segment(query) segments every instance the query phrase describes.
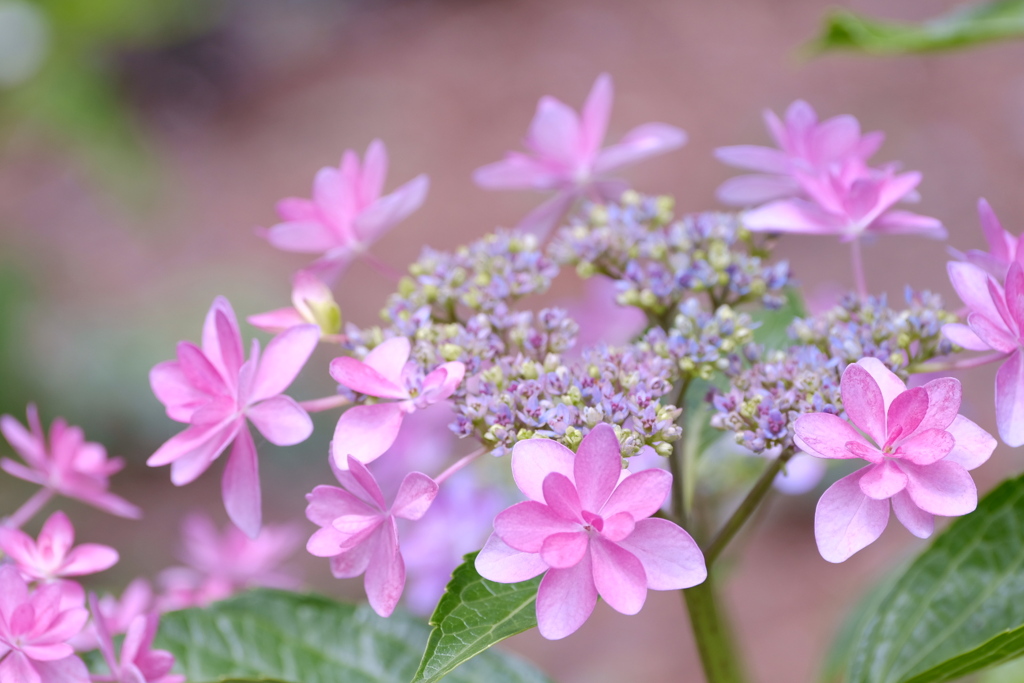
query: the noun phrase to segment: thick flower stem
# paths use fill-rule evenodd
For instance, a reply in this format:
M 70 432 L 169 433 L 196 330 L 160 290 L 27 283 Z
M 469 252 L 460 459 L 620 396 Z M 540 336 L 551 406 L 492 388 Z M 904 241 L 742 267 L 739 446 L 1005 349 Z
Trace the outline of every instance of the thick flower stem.
M 688 493 L 695 489 L 689 479 L 694 468 L 691 462 L 694 457 L 691 452 L 693 444 L 686 436 L 685 430 L 682 438 L 674 444 L 673 451 L 668 459 L 671 473 L 673 478 L 671 492 L 671 510 L 678 524 L 684 528 L 688 526 L 690 509 L 692 502 Z M 685 396 L 691 379 L 687 377 L 680 382 L 674 405 L 679 408 L 684 408 Z M 686 415 L 685 408 L 679 418 L 679 424 L 683 426 Z
M 701 584 L 683 591 L 685 601 L 707 683 L 742 683 L 746 680 L 732 640 L 732 635 L 720 612 L 710 572 L 708 578 Z

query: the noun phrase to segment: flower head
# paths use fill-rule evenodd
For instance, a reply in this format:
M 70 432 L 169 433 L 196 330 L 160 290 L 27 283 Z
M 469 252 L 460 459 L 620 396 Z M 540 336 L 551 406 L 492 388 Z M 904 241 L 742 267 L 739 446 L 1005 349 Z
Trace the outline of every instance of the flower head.
M 16 529 L 0 527 L 0 549 L 10 557 L 27 580 L 49 582 L 71 577 L 91 574 L 106 570 L 118 562 L 119 556 L 114 548 L 99 544 L 82 544 L 74 547 L 74 528 L 67 516 L 62 511 L 56 511 L 47 519 L 35 541 L 25 533 Z
M 864 459 L 870 464 L 836 482 L 824 493 L 816 508 L 815 534 L 821 557 L 831 562 L 841 562 L 878 538 L 888 522 L 890 503 L 898 519 L 917 537 L 926 538 L 932 534 L 935 515 L 960 516 L 975 510 L 978 492 L 968 471 L 987 461 L 996 446 L 995 438 L 959 413 L 962 389 L 958 380 L 943 377 L 911 390 L 878 359 L 866 358 L 848 366 L 841 379 L 842 400 L 850 422 L 830 413 L 815 413 L 801 416 L 794 424 L 796 444 L 807 453 L 823 458 Z
M 642 607 L 648 590 L 672 590 L 696 586 L 706 578 L 706 567 L 700 549 L 686 531 L 665 519 L 650 519 L 668 495 L 672 474 L 656 468 L 630 474 L 623 470 L 619 443 L 611 426 L 603 423 L 593 428 L 581 442 L 576 454 L 553 440 L 533 439 L 518 442 L 513 450 L 512 465 L 516 483 L 529 500 L 510 507 L 495 518 L 494 532 L 475 560 L 478 572 L 486 579 L 504 583 L 521 582 L 546 572 L 537 594 L 537 619 L 540 632 L 547 639 L 561 639 L 576 631 L 591 614 L 600 595 L 611 607 L 624 614 L 636 614 Z
M 177 360 L 160 363 L 151 370 L 150 381 L 155 395 L 164 404 L 170 419 L 189 424 L 188 428 L 165 442 L 146 462 L 151 466 L 171 465 L 171 481 L 178 486 L 195 481 L 232 442 L 232 451 L 224 474 L 223 493 L 226 510 L 231 520 L 252 538 L 259 533 L 261 522 L 260 489 L 256 448 L 246 423 L 250 420 L 267 440 L 279 446 L 295 445 L 307 439 L 314 429 L 309 414 L 291 398 L 282 394 L 295 378 L 317 345 L 321 331 L 314 324 L 291 328 L 273 339 L 261 357 L 259 342 L 254 340 L 249 360 L 245 360 L 240 333 L 233 309 L 226 299 L 218 297 L 211 306 L 204 325 L 201 348 L 189 342 L 179 342 Z
M 949 248 L 950 253 L 956 257 L 983 269 L 998 281 L 1002 283 L 1012 262 L 1024 260 L 1024 250 L 1020 250 L 1020 237 L 1013 235 L 1004 229 L 995 213 L 987 201 L 983 198 L 978 200 L 978 211 L 982 230 L 989 247 L 987 252 L 973 249 L 963 253 Z
M 170 673 L 175 661 L 174 657 L 170 652 L 150 649 L 159 626 L 159 615 L 155 612 L 135 616 L 128 625 L 118 658 L 115 654 L 112 629 L 99 607 L 95 595 L 91 595 L 89 600 L 100 651 L 110 670 L 110 678 L 96 679 L 117 683 L 185 683 L 186 676 Z
M 122 469 L 124 464 L 121 458 L 108 458 L 106 450 L 101 444 L 86 441 L 80 427 L 70 426 L 61 418 L 55 419 L 50 428 L 49 443 L 41 425 L 36 406 L 30 403 L 27 410 L 29 430 L 25 429 L 19 422 L 9 415 L 0 416 L 0 431 L 22 458 L 25 465 L 6 458 L 0 461 L 0 467 L 13 476 L 38 484 L 67 497 L 76 499 L 115 515 L 137 519 L 142 515 L 139 508 L 107 490 L 109 477 Z

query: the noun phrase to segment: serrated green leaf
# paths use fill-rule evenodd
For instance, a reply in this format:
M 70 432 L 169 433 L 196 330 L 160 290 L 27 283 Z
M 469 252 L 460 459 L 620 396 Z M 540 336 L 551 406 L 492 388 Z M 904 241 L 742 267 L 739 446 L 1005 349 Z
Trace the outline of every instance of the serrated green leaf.
M 535 608 L 536 596 L 541 577 L 515 584 L 502 584 L 486 580 L 477 573 L 474 563 L 477 552 L 465 556 L 463 564 L 456 568 L 443 596 L 430 620 L 433 628 L 413 683 L 427 683 L 439 680 L 464 662 L 476 656 L 499 641 L 537 626 Z
M 834 10 L 826 16 L 822 33 L 808 48 L 813 52 L 841 50 L 856 51 L 874 54 L 901 54 L 953 49 L 999 40 L 1024 37 L 1024 0 L 997 0 L 959 8 L 919 24 L 875 20 L 843 9 Z
M 955 521 L 899 578 L 852 638 L 855 643 L 845 680 L 849 683 L 927 683 L 947 681 L 1024 654 L 1024 476 L 1004 483 L 982 500 L 976 511 Z
M 365 605 L 357 606 L 339 603 L 324 597 L 260 589 L 203 609 L 189 609 L 163 615 L 155 647 L 171 651 L 176 657 L 178 669 L 193 683 L 407 683 L 413 677 L 430 628 L 415 617 L 399 612 L 384 620 Z M 454 683 L 547 683 L 546 677 L 519 659 L 497 652 L 487 652 L 451 674 L 447 681 Z

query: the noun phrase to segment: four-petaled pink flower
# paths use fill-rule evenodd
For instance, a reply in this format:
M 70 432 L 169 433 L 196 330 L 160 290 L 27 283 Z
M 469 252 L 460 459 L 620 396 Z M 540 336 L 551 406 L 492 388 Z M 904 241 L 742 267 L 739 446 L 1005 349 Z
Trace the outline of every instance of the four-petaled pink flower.
M 351 407 L 343 413 L 337 424 L 331 446 L 335 466 L 346 469 L 349 456 L 364 463 L 370 462 L 382 455 L 396 439 L 405 415 L 444 400 L 451 396 L 462 380 L 465 372 L 465 365 L 458 361 L 445 363 L 423 376 L 418 372 L 415 363 L 408 362 L 411 350 L 410 341 L 404 337 L 396 337 L 387 340 L 375 348 L 361 361 L 348 357 L 335 358 L 330 365 L 330 374 L 340 384 L 361 394 L 396 401 Z
M 108 477 L 124 468 L 124 461 L 119 458 L 108 458 L 106 450 L 101 444 L 85 441 L 83 431 L 78 427 L 70 426 L 61 418 L 55 419 L 50 428 L 49 446 L 40 422 L 36 405 L 30 404 L 27 410 L 29 431 L 10 415 L 0 416 L 0 431 L 22 458 L 27 466 L 6 458 L 0 461 L 0 467 L 11 475 L 40 485 L 59 494 L 79 500 L 114 515 L 137 519 L 142 515 L 140 509 L 117 495 L 108 492 Z
M 997 353 L 989 360 L 1006 359 L 996 373 L 995 388 L 995 405 L 997 426 L 1001 439 L 1009 446 L 1016 447 L 1024 444 L 1024 267 L 1016 260 L 1010 266 L 1006 276 L 1005 288 L 983 269 L 970 263 L 949 262 L 947 267 L 952 285 L 969 310 L 967 324 L 953 323 L 944 325 L 942 329 L 944 336 L 954 343 L 968 350 L 991 350 Z
M 370 605 L 380 616 L 389 616 L 399 601 L 405 586 L 405 565 L 399 548 L 396 519 L 419 520 L 427 510 L 438 492 L 438 484 L 421 472 L 411 472 L 403 479 L 392 506 L 388 508 L 378 484 L 364 464 L 350 457 L 346 470 L 331 466 L 343 488 L 318 485 L 308 496 L 307 518 L 321 527 L 308 541 L 307 550 L 314 556 L 331 558 L 330 564 L 332 572 L 336 578 L 352 578 L 365 572 L 364 585 Z
M 934 529 L 934 515 L 959 516 L 975 510 L 978 492 L 968 471 L 986 462 L 997 444 L 993 436 L 960 414 L 961 384 L 955 378 L 940 378 L 911 390 L 878 359 L 866 358 L 848 366 L 841 377 L 842 402 L 850 423 L 833 414 L 815 413 L 800 416 L 795 423 L 795 443 L 806 453 L 824 458 L 865 459 L 871 464 L 837 481 L 820 497 L 815 514 L 815 536 L 821 556 L 829 562 L 842 562 L 878 538 L 888 523 L 890 502 L 898 520 L 914 535 L 926 539 Z
M 174 657 L 169 651 L 151 649 L 159 624 L 159 615 L 155 612 L 135 616 L 127 628 L 120 652 L 120 657 L 116 657 L 113 639 L 113 630 L 99 608 L 95 595 L 90 595 L 89 601 L 100 651 L 110 670 L 109 676 L 94 676 L 92 681 L 108 683 L 185 683 L 186 676 L 170 673 L 175 661 Z
M 686 143 L 686 133 L 680 129 L 663 123 L 648 123 L 630 130 L 618 144 L 602 149 L 613 99 L 612 79 L 607 73 L 596 79 L 580 114 L 564 103 L 550 96 L 541 97 L 524 144 L 529 153 L 509 152 L 504 160 L 481 167 L 474 172 L 474 182 L 487 189 L 516 189 L 555 190 L 557 194 L 525 217 L 517 227 L 544 237 L 578 197 L 586 196 L 599 200 L 617 200 L 626 187 L 621 181 L 601 179 L 608 173 L 626 165 L 678 148 Z
M 195 481 L 233 441 L 231 454 L 224 473 L 222 489 L 226 511 L 233 522 L 251 537 L 258 535 L 261 524 L 261 501 L 256 448 L 245 421 L 250 420 L 267 440 L 276 445 L 287 446 L 302 442 L 312 433 L 313 425 L 308 413 L 291 398 L 281 394 L 295 378 L 317 345 L 321 331 L 314 325 L 295 326 L 271 340 L 261 357 L 258 340 L 254 340 L 250 357 L 246 362 L 236 317 L 230 303 L 219 296 L 210 308 L 203 329 L 201 348 L 190 342 L 179 342 L 177 349 L 177 360 L 160 363 L 150 373 L 151 386 L 170 418 L 191 425 L 163 444 L 146 462 L 151 466 L 171 465 L 171 482 L 179 486 Z
M 45 584 L 30 592 L 18 569 L 12 565 L 2 565 L 0 569 L 0 681 L 23 683 L 88 683 L 90 679 L 84 663 L 75 655 L 72 646 L 66 642 L 80 632 L 88 619 L 88 611 L 82 606 L 68 606 L 62 599 L 63 595 L 61 587 L 55 584 Z
M 1001 283 L 1005 278 L 1010 265 L 1016 261 L 1024 262 L 1024 250 L 1020 250 L 1020 238 L 1011 234 L 1003 228 L 998 218 L 987 201 L 983 198 L 978 200 L 978 213 L 984 236 L 989 246 L 989 251 L 968 250 L 965 254 L 950 248 L 951 255 L 981 268 Z
M 797 172 L 816 174 L 853 164 L 862 167 L 866 167 L 866 160 L 876 152 L 884 140 L 884 133 L 874 132 L 861 135 L 859 123 L 855 117 L 848 115 L 837 116 L 819 123 L 815 110 L 805 101 L 797 100 L 788 107 L 783 121 L 771 110 L 764 111 L 764 120 L 779 149 L 755 145 L 738 145 L 718 148 L 714 155 L 723 163 L 758 172 L 729 179 L 718 188 L 717 195 L 722 202 L 737 205 L 750 205 L 798 195 L 803 191 L 796 177 Z
M 647 590 L 674 590 L 695 586 L 707 578 L 703 554 L 687 532 L 669 520 L 648 518 L 658 510 L 670 491 L 672 475 L 661 469 L 651 469 L 629 474 L 622 469 L 620 445 L 612 427 L 601 423 L 583 438 L 576 454 L 553 440 L 531 439 L 518 442 L 512 450 L 512 468 L 517 485 L 530 500 L 512 506 L 494 518 L 494 532 L 476 558 L 476 569 L 486 579 L 504 583 L 520 582 L 546 572 L 537 594 L 537 619 L 540 632 L 547 639 L 560 639 L 576 631 L 592 613 L 599 595 L 613 608 L 623 614 L 636 614 L 645 602 Z
M 430 184 L 426 175 L 418 176 L 387 195 L 381 196 L 388 168 L 387 149 L 379 139 L 369 144 L 362 165 L 355 150 L 345 150 L 339 168 L 323 167 L 315 176 L 312 199 L 286 198 L 278 203 L 277 209 L 282 221 L 265 231 L 264 236 L 273 246 L 286 251 L 322 254 L 309 270 L 323 274 L 328 281 L 343 269 L 389 229 L 403 220 L 420 207 L 425 199 Z
M 322 338 L 333 339 L 340 333 L 342 321 L 341 312 L 330 288 L 313 274 L 307 271 L 298 271 L 293 278 L 292 301 L 293 307 L 278 309 L 247 317 L 247 322 L 260 329 L 276 334 L 297 326 L 315 324 L 320 328 Z

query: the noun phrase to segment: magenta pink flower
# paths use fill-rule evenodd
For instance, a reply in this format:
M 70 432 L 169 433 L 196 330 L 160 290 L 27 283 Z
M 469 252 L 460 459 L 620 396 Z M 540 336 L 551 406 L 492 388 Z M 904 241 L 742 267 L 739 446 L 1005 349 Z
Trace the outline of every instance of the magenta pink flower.
M 2 565 L 0 569 L 0 681 L 15 683 L 89 683 L 89 674 L 82 660 L 75 656 L 72 646 L 67 642 L 82 630 L 88 618 L 88 611 L 82 606 L 69 607 L 62 603 L 62 588 L 55 584 L 45 584 L 30 592 L 18 569 L 11 565 Z
M 302 442 L 312 433 L 313 425 L 308 413 L 291 398 L 281 394 L 295 378 L 317 345 L 321 331 L 314 324 L 294 327 L 271 340 L 261 357 L 258 340 L 254 340 L 249 360 L 245 360 L 237 320 L 229 302 L 219 296 L 210 308 L 203 328 L 202 349 L 189 342 L 179 342 L 176 360 L 159 363 L 150 372 L 151 387 L 170 418 L 191 425 L 163 444 L 146 462 L 151 466 L 171 465 L 171 481 L 179 486 L 189 483 L 201 475 L 230 444 L 234 443 L 224 475 L 222 490 L 226 509 L 231 520 L 252 538 L 258 534 L 261 524 L 261 500 L 256 447 L 245 421 L 250 420 L 265 438 L 275 445 L 286 446 Z
M 555 190 L 557 194 L 525 217 L 517 227 L 544 236 L 570 207 L 580 196 L 615 201 L 626 187 L 622 182 L 603 179 L 606 174 L 619 168 L 680 147 L 686 142 L 686 133 L 680 129 L 663 123 L 648 123 L 630 130 L 618 144 L 602 149 L 613 99 L 612 79 L 607 73 L 597 78 L 580 113 L 550 95 L 541 98 L 524 144 L 528 153 L 509 152 L 504 160 L 481 167 L 474 172 L 475 183 L 487 189 L 514 189 Z
M 331 446 L 335 465 L 345 470 L 349 456 L 364 463 L 371 462 L 387 451 L 397 436 L 405 415 L 444 400 L 451 396 L 463 378 L 466 369 L 462 362 L 446 362 L 424 376 L 418 372 L 415 364 L 408 361 L 411 349 L 409 340 L 404 337 L 395 337 L 387 340 L 375 348 L 361 361 L 348 357 L 335 358 L 330 365 L 330 374 L 340 384 L 358 393 L 395 401 L 352 407 L 343 413 L 337 424 Z
M 320 329 L 322 338 L 333 338 L 340 332 L 342 319 L 340 309 L 330 288 L 309 271 L 300 271 L 293 276 L 292 307 L 279 309 L 247 317 L 248 322 L 257 328 L 276 334 L 297 326 L 316 324 Z
M 99 649 L 110 670 L 110 676 L 96 676 L 92 679 L 97 682 L 124 683 L 185 683 L 185 675 L 171 674 L 175 659 L 169 651 L 151 649 L 159 624 L 159 615 L 154 612 L 134 617 L 127 628 L 120 652 L 120 657 L 116 657 L 113 639 L 113 630 L 98 606 L 95 595 L 90 595 L 90 603 Z
M 85 441 L 83 431 L 59 418 L 51 424 L 48 445 L 35 404 L 30 404 L 27 409 L 29 430 L 25 429 L 19 422 L 9 415 L 0 416 L 0 431 L 27 464 L 21 464 L 6 458 L 0 461 L 0 467 L 11 475 L 40 485 L 61 495 L 79 500 L 111 514 L 134 519 L 141 517 L 141 509 L 116 495 L 108 492 L 108 477 L 124 468 L 124 461 L 119 458 L 108 458 L 105 448 L 97 443 Z
M 150 584 L 145 578 L 135 578 L 125 589 L 119 598 L 109 595 L 104 595 L 98 599 L 96 607 L 92 609 L 93 614 L 99 613 L 103 616 L 108 632 L 113 635 L 123 635 L 135 617 L 146 614 L 154 607 L 153 592 Z M 87 628 L 70 641 L 75 650 L 80 652 L 100 648 L 95 628 Z
M 802 188 L 795 174 L 800 173 L 815 175 L 825 173 L 832 169 L 853 165 L 866 168 L 866 160 L 877 151 L 884 139 L 884 133 L 876 132 L 861 135 L 860 126 L 856 118 L 848 115 L 836 116 L 820 123 L 814 109 L 805 101 L 797 100 L 788 107 L 784 122 L 768 109 L 764 113 L 765 122 L 779 149 L 754 145 L 741 145 L 718 148 L 715 153 L 718 159 L 726 164 L 758 172 L 754 174 L 735 177 L 722 184 L 716 193 L 722 202 L 737 205 L 751 205 L 801 194 Z
M 996 374 L 995 389 L 996 420 L 1000 438 L 1009 446 L 1016 447 L 1024 444 L 1024 268 L 1016 261 L 1010 265 L 1006 278 L 1005 288 L 983 269 L 970 263 L 950 262 L 947 267 L 952 285 L 969 310 L 966 324 L 954 323 L 944 325 L 942 331 L 949 340 L 965 349 L 978 351 L 991 350 L 997 353 L 981 361 L 1006 358 Z
M 988 202 L 983 198 L 978 201 L 978 212 L 984 236 L 989 246 L 989 251 L 971 250 L 964 253 L 949 249 L 954 256 L 981 268 L 1002 283 L 1010 266 L 1015 261 L 1024 262 L 1024 250 L 1020 250 L 1020 238 L 1013 235 L 1004 229 Z
M 381 490 L 373 476 L 362 462 L 351 457 L 345 470 L 332 466 L 335 475 L 344 488 L 318 486 L 308 495 L 307 518 L 322 528 L 312 535 L 307 544 L 307 551 L 318 557 L 329 557 L 332 572 L 336 578 L 351 578 L 365 573 L 364 584 L 369 603 L 376 613 L 386 617 L 392 613 L 401 597 L 405 583 L 405 565 L 399 548 L 396 519 L 419 520 L 428 509 L 438 492 L 438 485 L 426 475 L 418 472 L 410 472 L 402 481 L 391 508 L 387 507 Z
M 555 441 L 535 438 L 518 442 L 513 448 L 512 467 L 517 485 L 530 500 L 512 506 L 494 518 L 494 532 L 476 558 L 476 568 L 484 578 L 503 583 L 517 583 L 546 572 L 537 594 L 537 619 L 540 632 L 547 639 L 561 639 L 576 631 L 592 613 L 599 595 L 613 608 L 623 614 L 636 614 L 645 602 L 647 590 L 674 590 L 696 586 L 706 578 L 706 568 L 700 549 L 686 531 L 668 520 L 652 518 L 669 493 L 672 475 L 662 469 L 650 469 L 631 474 L 622 469 L 620 445 L 611 425 L 599 424 L 582 441 L 576 454 Z
M 56 511 L 47 519 L 35 541 L 25 533 L 16 529 L 0 527 L 0 549 L 11 558 L 26 580 L 50 582 L 68 577 L 88 575 L 106 570 L 118 562 L 119 556 L 114 548 L 99 544 L 83 544 L 73 547 L 75 533 L 72 523 L 62 511 Z
M 310 268 L 330 277 L 344 268 L 389 229 L 406 218 L 421 206 L 427 194 L 429 183 L 425 175 L 418 176 L 387 195 L 381 196 L 388 169 L 387 150 L 381 140 L 373 140 L 367 149 L 362 166 L 356 151 L 346 150 L 338 168 L 324 167 L 315 176 L 312 199 L 287 198 L 278 203 L 277 209 L 282 221 L 265 231 L 264 235 L 273 246 L 285 251 L 322 254 Z
M 870 464 L 836 482 L 820 497 L 815 514 L 815 534 L 821 557 L 830 562 L 842 562 L 878 538 L 888 523 L 890 502 L 898 520 L 914 535 L 925 539 L 932 534 L 935 515 L 960 516 L 975 510 L 978 492 L 968 471 L 986 462 L 996 446 L 996 440 L 978 425 L 958 414 L 961 401 L 961 384 L 954 378 L 941 378 L 911 390 L 878 359 L 866 358 L 848 366 L 841 377 L 841 395 L 849 423 L 833 414 L 816 413 L 800 416 L 795 423 L 795 443 L 805 452 L 823 458 L 867 460 Z

